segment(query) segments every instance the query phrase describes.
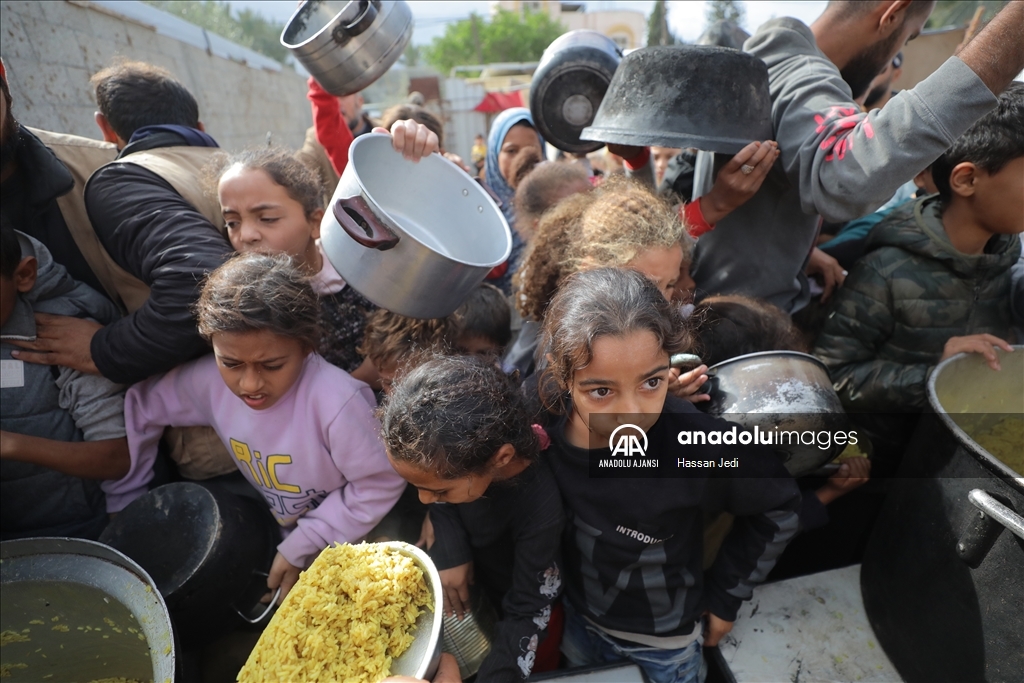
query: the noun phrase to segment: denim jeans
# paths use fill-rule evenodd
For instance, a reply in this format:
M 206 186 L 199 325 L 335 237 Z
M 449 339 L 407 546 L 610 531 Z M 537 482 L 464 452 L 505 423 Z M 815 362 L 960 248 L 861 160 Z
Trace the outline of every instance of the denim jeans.
M 571 666 L 593 665 L 628 660 L 639 666 L 653 683 L 703 683 L 707 675 L 707 667 L 702 655 L 703 635 L 683 649 L 667 650 L 634 643 L 610 636 L 588 622 L 574 610 L 566 599 L 565 604 L 565 624 L 561 649 Z

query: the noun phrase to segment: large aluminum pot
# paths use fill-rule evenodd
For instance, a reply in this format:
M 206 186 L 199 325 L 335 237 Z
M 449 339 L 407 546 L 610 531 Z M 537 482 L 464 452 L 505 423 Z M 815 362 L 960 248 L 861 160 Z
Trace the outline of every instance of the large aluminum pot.
M 18 619 L 32 617 L 26 623 L 43 622 L 41 626 L 30 626 L 29 641 L 4 643 L 4 663 L 15 661 L 29 665 L 23 670 L 29 680 L 88 680 L 109 678 L 117 672 L 103 664 L 127 661 L 119 639 L 135 640 L 124 624 L 116 624 L 118 631 L 103 621 L 93 605 L 93 595 L 106 595 L 103 601 L 116 600 L 128 610 L 148 643 L 151 668 L 144 672 L 116 674 L 164 683 L 175 680 L 176 651 L 168 610 L 154 582 L 142 568 L 123 554 L 101 543 L 79 539 L 46 537 L 0 542 L 0 576 L 4 629 L 20 632 L 21 628 L 12 628 Z M 26 600 L 39 604 L 40 614 L 23 615 Z M 106 655 L 95 662 L 91 654 Z M 12 679 L 17 680 L 19 670 L 14 669 Z M 90 625 L 91 631 L 78 630 Z
M 837 433 L 849 431 L 849 420 L 834 389 L 826 367 L 817 359 L 807 354 L 790 351 L 769 351 L 738 356 L 713 366 L 707 372 L 709 380 L 705 390 L 712 398 L 707 404 L 697 404 L 705 410 L 750 428 L 756 426 L 762 431 L 779 431 L 814 432 L 815 438 L 811 444 L 806 437 L 796 444 L 790 436 L 781 444 L 773 444 L 776 451 L 783 457 L 786 468 L 794 477 L 809 473 L 836 457 L 846 446 L 845 438 L 839 443 L 830 438 L 826 447 L 818 437 L 821 432 Z
M 405 159 L 393 149 L 390 135 L 368 134 L 358 137 L 349 149 L 349 159 L 321 225 L 322 246 L 327 257 L 344 280 L 377 306 L 413 318 L 439 318 L 453 313 L 471 291 L 483 281 L 489 271 L 509 258 L 512 241 L 508 224 L 490 195 L 464 171 L 435 153 L 415 163 Z
M 574 153 L 588 153 L 604 146 L 599 142 L 581 141 L 580 136 L 582 130 L 591 124 L 622 57 L 622 52 L 613 40 L 594 30 L 576 30 L 563 35 L 550 44 L 544 52 L 532 79 L 530 93 L 530 107 L 533 119 L 545 140 L 561 150 Z
M 1000 353 L 1001 372 L 992 371 L 979 354 L 960 354 L 939 364 L 928 379 L 929 412 L 923 414 L 864 551 L 861 578 L 866 614 L 883 648 L 903 679 L 910 683 L 931 683 L 971 681 L 1020 682 L 1024 667 L 1024 473 L 1012 470 L 979 444 L 997 421 L 1024 420 L 1024 346 L 1016 346 L 1014 353 Z M 1019 431 L 1009 440 L 1008 453 L 1019 456 L 1024 445 Z
M 349 2 L 326 0 L 308 0 L 297 9 L 282 32 L 280 42 L 291 51 L 325 90 L 339 97 L 361 91 L 382 76 L 402 54 L 411 37 L 413 26 L 412 13 L 406 2 L 399 0 L 353 0 Z

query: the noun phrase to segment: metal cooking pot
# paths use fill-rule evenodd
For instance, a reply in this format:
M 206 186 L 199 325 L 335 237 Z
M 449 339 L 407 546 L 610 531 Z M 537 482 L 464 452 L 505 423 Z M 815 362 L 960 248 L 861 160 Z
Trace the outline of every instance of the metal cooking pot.
M 832 433 L 849 430 L 849 420 L 834 389 L 826 367 L 812 355 L 791 351 L 768 351 L 735 357 L 711 367 L 707 373 L 709 379 L 702 391 L 711 395 L 711 401 L 696 405 L 710 414 L 719 415 L 750 428 L 757 426 L 763 431 L 780 431 L 815 432 L 828 431 Z M 832 439 L 825 449 L 818 443 L 804 444 L 774 445 L 775 450 L 783 457 L 786 468 L 794 477 L 807 474 L 833 459 L 845 448 L 845 443 L 836 444 Z
M 1016 346 L 1013 354 L 1000 353 L 1001 372 L 991 371 L 980 354 L 959 354 L 939 364 L 928 379 L 929 411 L 922 416 L 864 551 L 861 580 L 866 613 L 881 645 L 901 676 L 907 682 L 1021 681 L 1024 659 L 1024 475 L 1011 469 L 979 445 L 975 437 L 998 419 L 1014 416 L 1024 420 L 1024 346 Z
M 411 38 L 413 26 L 412 13 L 406 2 L 399 0 L 355 0 L 348 2 L 325 0 L 309 0 L 301 5 L 292 16 L 282 32 L 280 43 L 288 48 L 325 90 L 339 97 L 361 91 L 382 76 L 400 57 Z
M 592 125 L 583 130 L 580 139 L 637 146 L 653 145 L 682 148 L 691 147 L 706 151 L 734 154 L 752 141 L 774 138 L 767 68 L 763 61 L 738 50 L 709 46 L 660 46 L 640 49 L 625 56 L 614 75 Z
M 130 557 L 147 571 L 166 600 L 178 634 L 186 647 L 204 644 L 242 624 L 243 620 L 256 623 L 260 614 L 269 610 L 258 603 L 266 593 L 266 576 L 275 555 L 280 533 L 265 507 L 255 500 L 235 495 L 213 485 L 179 482 L 159 487 L 138 498 L 116 516 L 101 536 L 101 540 Z
M 392 661 L 390 672 L 392 676 L 408 676 L 413 678 L 429 680 L 433 678 L 440 663 L 442 636 L 443 595 L 440 577 L 435 565 L 426 552 L 408 543 L 392 541 L 382 544 L 410 558 L 422 571 L 433 601 L 433 609 L 424 610 L 415 623 L 413 634 L 414 640 L 408 649 L 399 657 Z
M 80 585 L 96 589 L 122 604 L 134 618 L 145 637 L 150 649 L 151 668 L 144 677 L 161 683 L 175 680 L 176 651 L 168 610 L 152 579 L 140 566 L 118 551 L 97 542 L 70 538 L 28 538 L 0 543 L 0 581 L 4 602 L 16 600 L 20 592 L 44 584 Z M 54 629 L 49 616 L 38 632 L 31 634 L 32 641 L 5 643 L 4 660 L 30 664 L 26 672 L 34 671 L 32 678 L 39 680 L 61 674 L 79 680 L 107 678 L 115 673 L 81 657 L 81 650 L 75 647 L 76 640 L 85 638 L 84 634 L 80 636 L 74 621 L 64 625 L 70 630 L 64 632 Z M 54 605 L 67 621 L 75 616 L 88 620 L 95 619 L 93 626 L 108 628 L 95 613 L 75 615 L 73 603 Z M 12 618 L 13 609 L 4 604 L 4 619 Z M 122 624 L 119 636 L 128 637 Z M 116 658 L 116 649 L 107 654 Z M 62 660 L 62 650 L 69 655 Z M 48 656 L 36 661 L 40 654 Z M 25 652 L 18 650 L 24 644 Z
M 490 195 L 463 170 L 435 153 L 415 163 L 405 159 L 393 149 L 390 135 L 368 134 L 358 137 L 349 149 L 349 160 L 321 224 L 321 239 L 326 257 L 347 282 L 377 306 L 413 318 L 441 318 L 454 312 L 470 292 L 482 282 L 489 271 L 509 258 L 512 241 L 508 224 Z
M 622 52 L 613 40 L 596 31 L 576 30 L 562 35 L 549 45 L 542 55 L 539 65 L 533 75 L 530 91 L 530 107 L 533 119 L 545 140 L 561 150 L 573 153 L 587 153 L 601 148 L 603 143 L 582 141 L 580 137 L 582 130 L 591 124 L 622 57 Z

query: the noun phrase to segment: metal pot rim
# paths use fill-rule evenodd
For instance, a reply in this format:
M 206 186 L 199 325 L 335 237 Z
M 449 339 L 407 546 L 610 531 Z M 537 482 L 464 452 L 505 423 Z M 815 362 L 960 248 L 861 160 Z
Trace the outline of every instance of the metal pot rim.
M 708 373 L 726 366 L 759 357 L 789 357 L 798 358 L 811 361 L 818 366 L 828 374 L 828 368 L 819 359 L 812 355 L 796 351 L 782 350 L 757 352 L 734 357 L 721 362 L 709 368 Z
M 323 27 L 305 40 L 297 43 L 293 43 L 287 40 L 286 37 L 292 28 L 295 20 L 309 8 L 309 14 L 313 13 L 308 3 L 304 2 L 298 6 L 284 26 L 279 41 L 283 46 L 291 50 L 301 48 L 306 46 L 323 35 L 325 31 L 330 32 L 334 30 L 340 23 L 339 17 L 348 9 L 349 3 L 346 3 L 334 16 L 329 22 L 325 23 Z M 391 3 L 381 3 L 384 5 Z
M 472 263 L 439 252 L 402 228 L 379 203 L 367 188 L 354 161 L 356 151 L 360 145 L 382 145 L 386 139 L 386 149 L 393 151 L 390 134 L 378 133 L 369 133 L 355 138 L 349 150 L 349 166 L 362 195 L 374 210 L 378 217 L 383 219 L 389 227 L 396 231 L 402 239 L 408 239 L 433 253 L 439 258 L 464 266 L 476 268 L 492 268 L 508 260 L 512 247 L 512 226 L 508 226 L 500 209 L 487 192 L 483 189 L 451 161 L 439 154 L 433 154 L 419 160 L 419 164 L 430 163 L 435 164 L 440 163 L 458 174 L 466 176 L 470 192 L 475 192 L 492 210 L 499 219 L 499 225 L 505 225 L 507 229 L 505 233 L 506 243 L 502 258 L 495 263 Z
M 1024 493 L 1024 477 L 1017 473 L 987 451 L 969 436 L 949 415 L 938 400 L 935 384 L 937 379 L 945 367 L 957 361 L 970 355 L 966 352 L 957 354 L 939 363 L 931 372 L 927 381 L 927 391 L 929 404 L 947 429 L 949 429 L 970 454 L 984 467 L 1011 486 Z M 1016 352 L 1024 352 L 1024 345 L 1011 345 Z

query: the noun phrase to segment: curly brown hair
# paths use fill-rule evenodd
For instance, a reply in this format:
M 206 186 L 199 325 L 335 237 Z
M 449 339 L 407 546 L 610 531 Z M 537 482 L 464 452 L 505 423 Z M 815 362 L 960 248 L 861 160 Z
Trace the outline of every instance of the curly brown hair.
M 516 382 L 493 363 L 472 357 L 441 357 L 435 356 L 406 374 L 394 384 L 390 395 L 379 410 L 382 437 L 391 458 L 437 474 L 442 479 L 454 479 L 486 471 L 494 454 L 505 444 L 512 444 L 517 456 L 532 461 L 539 455 L 539 442 L 532 429 L 526 401 Z
M 575 271 L 597 267 L 625 267 L 647 249 L 669 248 L 682 243 L 686 227 L 669 205 L 652 190 L 631 179 L 624 177 L 614 177 L 605 181 L 595 192 L 588 195 L 588 205 L 580 220 L 580 234 L 570 258 L 570 267 Z M 684 260 L 690 255 L 684 251 Z
M 593 357 L 593 347 L 596 339 L 603 336 L 622 336 L 641 331 L 652 332 L 667 355 L 687 350 L 692 346 L 693 337 L 678 307 L 670 303 L 652 281 L 638 272 L 626 269 L 599 268 L 576 273 L 568 277 L 551 302 L 544 320 L 539 348 L 547 349 L 548 363 L 541 372 L 538 388 L 543 405 L 551 412 L 560 413 L 565 410 L 564 397 L 570 388 L 575 371 L 588 366 Z
M 284 188 L 289 197 L 302 205 L 307 219 L 317 210 L 323 210 L 325 189 L 318 173 L 294 157 L 292 153 L 281 147 L 253 147 L 234 154 L 218 153 L 202 169 L 202 179 L 206 192 L 216 198 L 218 185 L 222 176 L 234 167 L 239 166 L 245 169 L 260 170 L 266 173 L 273 182 Z
M 280 336 L 297 339 L 314 352 L 318 349 L 321 333 L 319 325 L 319 300 L 309 281 L 289 256 L 282 254 L 247 253 L 231 258 L 211 273 L 206 279 L 195 307 L 200 335 L 209 342 L 217 333 L 269 331 Z
M 513 283 L 516 290 L 515 305 L 523 317 L 537 321 L 543 320 L 549 303 L 565 277 L 572 271 L 567 268 L 573 245 L 579 239 L 580 217 L 591 201 L 591 194 L 578 194 L 566 198 L 544 213 L 531 240 L 528 244 L 521 266 L 513 277 Z
M 429 355 L 451 353 L 461 330 L 458 316 L 452 315 L 444 318 L 428 319 L 419 319 L 403 316 L 384 309 L 377 309 L 367 319 L 363 340 L 357 351 L 373 363 L 376 368 L 381 369 L 393 364 L 404 367 L 410 367 Z

